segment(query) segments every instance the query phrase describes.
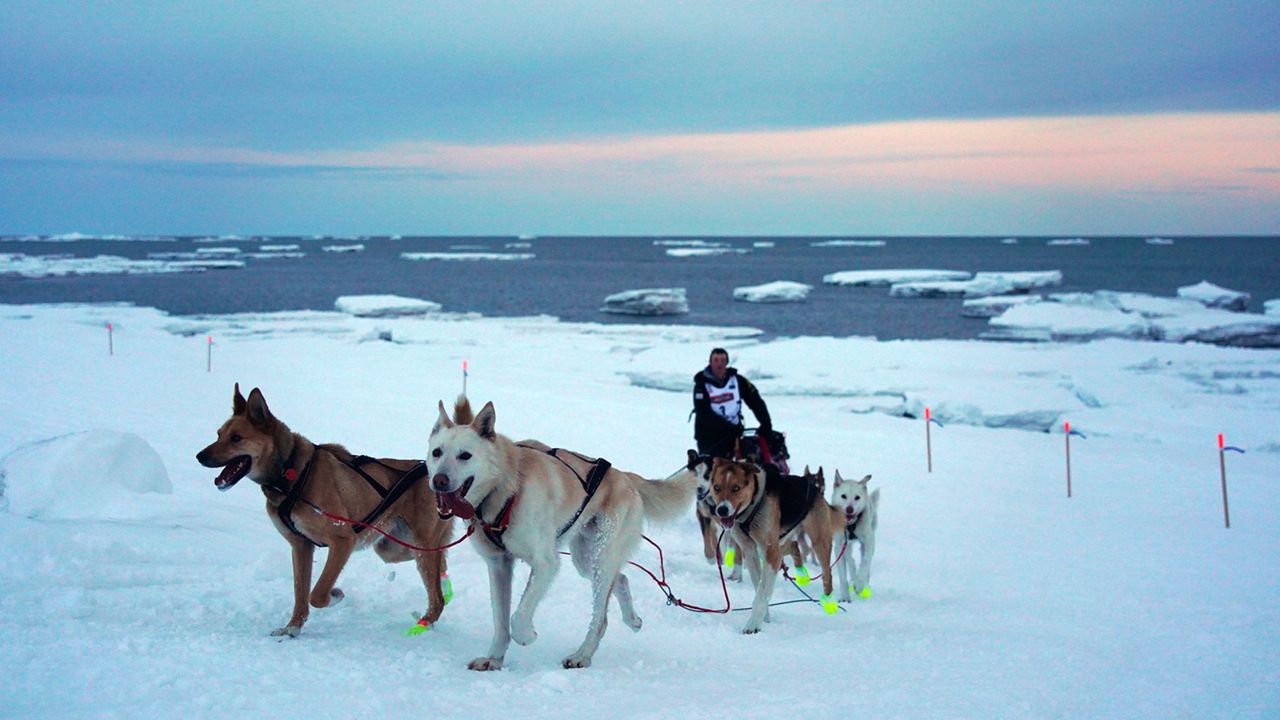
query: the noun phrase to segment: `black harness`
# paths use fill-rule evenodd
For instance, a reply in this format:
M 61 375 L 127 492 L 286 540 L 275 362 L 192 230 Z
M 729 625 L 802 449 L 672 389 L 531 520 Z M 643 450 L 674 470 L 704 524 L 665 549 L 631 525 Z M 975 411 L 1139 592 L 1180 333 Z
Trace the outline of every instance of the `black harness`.
M 856 533 L 856 525 L 862 516 L 861 512 L 850 521 L 846 521 L 845 532 L 846 542 L 851 542 L 856 540 L 860 542 L 862 541 Z
M 316 444 L 311 457 L 299 472 L 296 468 L 296 458 L 298 451 L 298 442 L 294 448 L 284 465 L 283 476 L 292 482 L 286 489 L 274 484 L 261 486 L 265 495 L 274 492 L 286 496 L 277 509 L 278 518 L 291 532 L 317 547 L 328 547 L 311 538 L 297 528 L 292 518 L 292 512 L 299 501 L 318 509 L 314 504 L 302 497 L 310 476 L 315 457 L 321 451 L 328 452 L 346 467 L 361 476 L 377 492 L 381 499 L 378 505 L 359 522 L 353 524 L 353 532 L 357 534 L 375 523 L 380 516 L 419 480 L 428 474 L 426 463 L 420 462 L 403 474 L 389 489 L 384 487 L 360 467 L 372 463 L 395 472 L 399 471 L 377 459 L 364 455 L 354 457 L 349 461 L 339 457 L 329 449 Z
M 814 506 L 814 501 L 821 491 L 821 486 L 816 480 L 809 480 L 800 476 L 784 475 L 775 467 L 767 465 L 763 467 L 766 477 L 764 490 L 754 502 L 754 507 L 746 517 L 739 520 L 738 525 L 746 533 L 763 504 L 764 495 L 772 493 L 777 496 L 779 501 L 779 515 L 780 539 L 791 532 L 802 523 Z
M 565 534 L 578 520 L 593 497 L 611 466 L 610 462 L 602 458 L 596 459 L 585 477 L 566 461 L 557 454 L 562 448 L 550 448 L 544 452 L 564 464 L 579 480 L 582 485 L 585 497 L 574 515 L 556 534 L 557 540 Z M 517 492 L 506 500 L 494 523 L 485 522 L 478 507 L 476 514 L 485 535 L 494 545 L 505 552 L 507 549 L 502 538 L 510 523 L 510 517 L 519 493 Z M 584 462 L 591 462 L 591 460 L 577 453 L 564 450 Z M 527 445 L 516 445 L 522 449 L 541 450 Z

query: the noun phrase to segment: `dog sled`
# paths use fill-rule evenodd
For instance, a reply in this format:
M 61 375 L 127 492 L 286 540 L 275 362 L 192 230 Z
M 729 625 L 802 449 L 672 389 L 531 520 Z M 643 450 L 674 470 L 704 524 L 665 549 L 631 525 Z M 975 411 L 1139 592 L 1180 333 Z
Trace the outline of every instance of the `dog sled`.
M 739 442 L 739 453 L 742 459 L 750 461 L 767 469 L 771 466 L 784 475 L 790 474 L 789 466 L 787 462 L 790 456 L 785 441 L 785 434 L 779 431 L 771 430 L 762 433 L 758 428 L 747 428 Z

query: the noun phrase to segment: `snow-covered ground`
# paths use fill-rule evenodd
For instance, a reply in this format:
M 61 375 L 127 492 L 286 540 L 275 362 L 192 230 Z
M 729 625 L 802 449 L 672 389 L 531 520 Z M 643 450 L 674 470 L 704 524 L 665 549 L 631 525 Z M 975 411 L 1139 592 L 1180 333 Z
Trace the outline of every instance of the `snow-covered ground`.
M 571 324 L 544 317 L 488 319 L 453 315 L 368 319 L 332 312 L 174 318 L 150 309 L 112 306 L 0 306 L 0 471 L 7 489 L 0 518 L 0 715 L 8 717 L 551 717 L 924 718 L 1265 718 L 1280 715 L 1280 522 L 1280 352 L 1113 339 L 1083 344 L 1013 345 L 975 342 L 810 338 L 764 341 L 750 328 Z M 456 595 L 437 627 L 415 639 L 401 635 L 426 603 L 412 567 L 383 565 L 371 552 L 355 555 L 342 576 L 343 603 L 313 613 L 300 638 L 280 642 L 266 634 L 287 618 L 291 601 L 289 549 L 263 513 L 261 495 L 246 481 L 223 495 L 194 458 L 229 413 L 232 383 L 263 389 L 274 413 L 315 441 L 341 441 L 358 453 L 421 457 L 438 401 L 458 394 L 465 359 L 471 398 L 496 403 L 498 431 L 606 457 L 619 467 L 658 478 L 677 470 L 691 444 L 689 381 L 714 345 L 729 348 L 734 364 L 760 387 L 794 462 L 857 477 L 870 472 L 883 497 L 871 597 L 829 617 L 813 603 L 781 605 L 761 635 L 740 635 L 744 614 L 693 614 L 674 608 L 643 572 L 628 571 L 644 627 L 637 635 L 613 622 L 590 669 L 566 672 L 558 662 L 579 644 L 587 623 L 588 586 L 565 562 L 537 616 L 538 642 L 509 650 L 504 671 L 482 675 L 464 667 L 488 645 L 491 617 L 484 566 L 466 543 L 448 556 Z M 722 607 L 719 575 L 704 562 L 692 509 L 684 520 L 646 531 L 663 548 L 671 590 L 686 602 Z M 1232 528 L 1224 530 L 1216 437 L 1248 452 L 1227 455 Z M 153 450 L 166 470 L 138 469 L 142 482 L 110 480 L 121 457 L 144 462 Z M 1072 442 L 1073 499 L 1065 498 L 1063 420 L 1087 435 Z M 944 425 L 932 429 L 934 472 L 926 473 L 922 410 L 927 406 Z M 730 583 L 733 607 L 749 605 L 749 588 Z M 634 560 L 656 571 L 657 555 L 645 544 Z M 780 582 L 774 601 L 804 599 L 791 585 Z M 61 513 L 29 516 L 32 496 Z M 206 333 L 214 337 L 212 372 L 206 372 Z M 114 355 L 107 355 L 106 322 L 114 324 Z

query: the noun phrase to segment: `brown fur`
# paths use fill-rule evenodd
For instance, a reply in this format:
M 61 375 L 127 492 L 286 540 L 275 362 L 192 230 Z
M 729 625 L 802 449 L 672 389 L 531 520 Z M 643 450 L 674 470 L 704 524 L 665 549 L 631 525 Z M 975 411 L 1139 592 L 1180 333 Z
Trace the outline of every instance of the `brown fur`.
M 714 512 L 720 525 L 731 524 L 734 538 L 743 549 L 742 562 L 746 563 L 756 587 L 752 616 L 744 630 L 748 634 L 759 631 L 761 621 L 765 620 L 774 582 L 781 566 L 784 545 L 802 531 L 810 540 L 823 568 L 823 593 L 830 597 L 833 582 L 831 568 L 832 529 L 823 492 L 818 492 L 800 525 L 785 538 L 781 537 L 779 497 L 765 486 L 765 472 L 753 463 L 716 458 L 712 466 L 710 490 Z M 741 521 L 751 512 L 751 505 L 758 497 L 760 505 L 750 524 L 744 528 Z M 816 474 L 811 474 L 806 466 L 804 478 L 816 478 L 824 484 L 821 467 Z
M 359 521 L 376 507 L 380 498 L 365 480 L 341 462 L 353 457 L 343 446 L 334 444 L 315 445 L 272 415 L 261 392 L 255 387 L 246 400 L 235 385 L 232 416 L 219 428 L 217 440 L 197 454 L 197 460 L 207 467 L 221 467 L 247 456 L 253 461 L 246 476 L 260 484 L 287 487 L 291 481 L 283 477 L 284 465 L 296 448 L 295 461 L 300 468 L 310 461 L 312 465 L 303 498 L 330 513 Z M 323 608 L 343 598 L 343 592 L 334 586 L 352 551 L 370 544 L 385 562 L 401 562 L 413 558 L 428 594 L 427 622 L 436 622 L 445 604 L 439 579 L 446 569 L 445 552 L 415 552 L 393 543 L 370 527 L 358 534 L 350 524 L 331 521 L 300 501 L 291 514 L 295 527 L 314 541 L 328 546 L 327 558 L 317 583 L 311 588 L 314 545 L 286 528 L 276 513 L 285 496 L 272 491 L 266 494 L 266 513 L 293 551 L 294 609 L 287 625 L 271 634 L 297 636 L 308 617 L 310 607 Z M 435 500 L 427 479 L 423 477 L 376 520 L 376 526 L 405 542 L 422 547 L 441 547 L 449 541 L 453 523 L 438 518 Z M 375 463 L 364 464 L 361 469 L 387 488 L 418 463 L 414 460 L 380 458 L 391 470 Z M 471 412 L 462 397 L 454 412 Z

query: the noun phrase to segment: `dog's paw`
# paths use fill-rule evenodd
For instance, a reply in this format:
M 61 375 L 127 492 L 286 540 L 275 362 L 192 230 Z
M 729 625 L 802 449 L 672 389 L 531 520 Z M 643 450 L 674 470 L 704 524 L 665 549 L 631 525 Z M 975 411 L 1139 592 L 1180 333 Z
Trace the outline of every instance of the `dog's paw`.
M 282 637 L 296 638 L 301 632 L 301 626 L 291 625 L 275 629 L 270 632 L 271 637 Z
M 562 664 L 565 669 L 573 669 L 589 667 L 591 662 L 591 656 L 578 653 L 563 659 Z
M 332 606 L 338 604 L 344 599 L 345 595 L 341 589 L 334 587 L 326 594 L 317 593 L 313 592 L 310 598 L 310 604 L 316 608 L 323 608 Z
M 527 646 L 534 642 L 538 636 L 531 622 L 527 622 L 517 619 L 513 619 L 511 629 L 511 637 L 513 641 L 522 646 Z
M 474 659 L 468 663 L 468 669 L 475 671 L 494 671 L 502 669 L 502 658 L 480 657 Z
M 870 599 L 872 596 L 872 591 L 870 587 L 866 586 L 858 593 L 858 597 L 862 599 Z
M 760 627 L 751 625 L 749 625 L 743 629 L 742 633 L 745 635 L 751 635 L 759 633 L 761 629 Z
M 643 621 L 637 614 L 631 613 L 633 614 L 623 616 L 624 623 L 635 632 L 639 632 L 643 626 Z

